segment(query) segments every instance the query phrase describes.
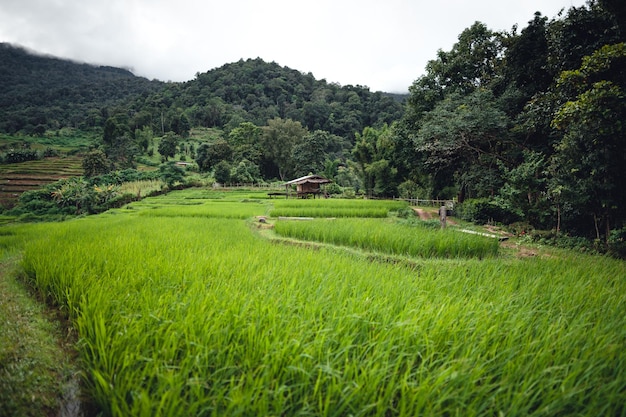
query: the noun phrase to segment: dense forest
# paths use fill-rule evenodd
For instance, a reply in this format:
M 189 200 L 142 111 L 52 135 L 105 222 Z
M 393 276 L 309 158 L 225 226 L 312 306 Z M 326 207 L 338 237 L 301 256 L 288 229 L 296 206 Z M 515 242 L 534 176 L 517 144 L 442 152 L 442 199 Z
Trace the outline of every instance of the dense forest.
M 321 173 L 333 179 L 337 188 L 376 197 L 389 197 L 458 199 L 459 214 L 470 220 L 516 224 L 521 230 L 540 229 L 582 236 L 601 242 L 626 238 L 626 193 L 620 180 L 626 161 L 626 45 L 625 6 L 617 0 L 603 0 L 572 8 L 551 19 L 538 12 L 525 24 L 503 32 L 493 31 L 479 21 L 462 31 L 451 51 L 440 50 L 403 97 L 370 90 L 365 86 L 340 85 L 317 79 L 312 75 L 258 59 L 241 60 L 200 74 L 186 83 L 166 83 L 135 77 L 126 70 L 80 64 L 34 55 L 8 44 L 0 47 L 0 131 L 17 135 L 42 135 L 66 126 L 98 132 L 101 141 L 87 157 L 86 174 L 97 175 L 115 169 L 133 167 L 138 157 L 158 153 L 164 162 L 173 157 L 196 161 L 197 169 L 221 182 L 251 182 L 283 180 L 310 173 Z M 193 141 L 189 135 L 199 127 L 211 132 L 211 137 Z
M 437 57 L 428 64 L 426 73 L 412 84 L 404 118 L 395 128 L 396 157 L 390 159 L 396 164 L 400 186 L 416 187 L 432 195 L 448 198 L 458 194 L 459 200 L 474 199 L 465 208 L 469 217 L 493 218 L 504 223 L 525 222 L 531 226 L 583 235 L 601 240 L 624 233 L 615 230 L 624 226 L 626 195 L 621 178 L 626 161 L 626 140 L 623 122 L 626 115 L 626 54 L 624 16 L 624 3 L 616 1 L 590 2 L 585 7 L 573 8 L 552 21 L 538 13 L 523 29 L 514 28 L 508 33 L 493 32 L 479 22 L 462 32 L 452 50 L 439 52 Z
M 0 132 L 13 133 L 40 134 L 49 129 L 58 129 L 65 126 L 79 127 L 94 126 L 101 117 L 106 117 L 106 109 L 124 102 L 131 96 L 158 91 L 162 87 L 163 83 L 134 76 L 130 71 L 118 68 L 81 64 L 48 56 L 38 55 L 24 49 L 0 42 Z

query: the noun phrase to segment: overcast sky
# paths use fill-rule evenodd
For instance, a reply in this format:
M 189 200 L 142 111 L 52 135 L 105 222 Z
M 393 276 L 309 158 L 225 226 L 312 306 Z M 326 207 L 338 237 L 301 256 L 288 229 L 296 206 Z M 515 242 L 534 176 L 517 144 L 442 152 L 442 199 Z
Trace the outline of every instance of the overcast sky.
M 515 23 L 523 29 L 537 11 L 552 19 L 561 9 L 586 4 L 583 0 L 280 0 L 0 0 L 0 41 L 21 45 L 39 52 L 90 63 L 130 68 L 136 75 L 167 81 L 187 81 L 206 71 L 240 59 L 258 58 L 312 74 L 317 78 L 337 83 L 368 86 L 373 91 L 406 92 L 411 83 L 422 75 L 427 61 L 436 58 L 437 49 L 450 50 L 461 32 L 478 20 L 493 30 L 510 30 Z

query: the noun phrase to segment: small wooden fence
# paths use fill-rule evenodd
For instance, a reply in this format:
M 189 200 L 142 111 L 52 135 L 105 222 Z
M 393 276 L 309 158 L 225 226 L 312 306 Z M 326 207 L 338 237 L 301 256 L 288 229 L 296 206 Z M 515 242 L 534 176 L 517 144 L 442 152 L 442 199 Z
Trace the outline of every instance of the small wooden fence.
M 443 200 L 421 199 L 416 199 L 396 198 L 393 199 L 396 200 L 406 201 L 412 206 L 422 206 L 439 207 L 445 205 L 448 209 L 453 210 L 456 203 L 456 199 L 448 200 Z

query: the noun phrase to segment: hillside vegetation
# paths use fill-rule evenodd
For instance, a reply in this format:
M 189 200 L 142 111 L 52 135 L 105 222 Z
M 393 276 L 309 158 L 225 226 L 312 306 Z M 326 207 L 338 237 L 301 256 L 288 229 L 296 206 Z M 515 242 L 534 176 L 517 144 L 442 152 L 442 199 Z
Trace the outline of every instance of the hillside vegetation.
M 38 133 L 34 128 L 57 129 L 64 126 L 77 127 L 102 126 L 108 117 L 115 115 L 118 108 L 133 117 L 130 121 L 133 131 L 148 125 L 156 132 L 177 131 L 181 114 L 185 114 L 192 126 L 205 127 L 223 127 L 232 119 L 263 125 L 274 117 L 289 118 L 300 122 L 310 130 L 322 129 L 338 135 L 351 135 L 367 126 L 393 122 L 402 115 L 402 106 L 389 95 L 380 92 L 372 93 L 366 86 L 341 86 L 316 79 L 312 75 L 258 59 L 241 60 L 197 75 L 195 80 L 184 83 L 164 83 L 137 77 L 127 70 L 82 64 L 34 54 L 9 44 L 1 44 L 0 49 L 0 87 L 3 92 L 0 102 L 0 131 L 11 132 Z
M 573 7 L 551 20 L 538 12 L 526 23 L 504 31 L 493 31 L 480 21 L 463 30 L 450 50 L 440 50 L 410 87 L 403 104 L 384 92 L 371 92 L 366 86 L 342 85 L 315 79 L 312 74 L 255 59 L 243 59 L 196 75 L 195 79 L 182 83 L 163 83 L 135 77 L 126 70 L 98 67 L 29 54 L 7 44 L 0 49 L 6 92 L 0 104 L 0 128 L 14 136 L 55 137 L 62 128 L 77 127 L 98 137 L 85 157 L 85 174 L 90 177 L 138 167 L 139 162 L 155 168 L 172 160 L 183 161 L 207 183 L 242 184 L 282 182 L 312 173 L 323 175 L 335 182 L 328 193 L 355 196 L 458 200 L 459 215 L 475 222 L 513 224 L 514 229 L 538 239 L 558 241 L 571 236 L 592 242 L 595 249 L 626 253 L 626 191 L 621 185 L 622 168 L 626 162 L 624 119 L 626 115 L 626 34 L 619 1 L 604 0 Z
M 161 89 L 162 83 L 134 76 L 130 71 L 117 68 L 77 63 L 49 56 L 40 55 L 6 43 L 0 43 L 0 127 L 0 132 L 10 133 L 21 132 L 28 134 L 36 134 L 48 129 L 58 129 L 62 127 L 80 127 L 95 126 L 99 118 L 106 117 L 106 108 L 118 105 L 129 97 Z

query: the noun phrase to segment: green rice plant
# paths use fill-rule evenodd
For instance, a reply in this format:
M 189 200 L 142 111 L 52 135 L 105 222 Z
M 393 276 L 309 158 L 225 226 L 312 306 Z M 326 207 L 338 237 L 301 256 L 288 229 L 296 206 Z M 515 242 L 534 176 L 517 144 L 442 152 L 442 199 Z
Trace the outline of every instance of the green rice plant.
M 149 416 L 296 415 L 337 416 L 496 415 L 519 416 L 576 415 L 582 416 L 621 415 L 626 411 L 626 343 L 623 320 L 626 309 L 626 263 L 584 255 L 521 259 L 425 259 L 412 267 L 371 262 L 337 251 L 277 245 L 252 234 L 244 221 L 224 218 L 130 216 L 95 216 L 62 223 L 30 225 L 22 265 L 26 279 L 42 294 L 66 310 L 81 339 L 79 348 L 88 391 L 106 416 Z
M 201 203 L 193 203 L 182 205 L 167 205 L 164 207 L 155 206 L 149 210 L 143 210 L 139 212 L 139 216 L 160 217 L 212 217 L 225 218 L 246 219 L 255 216 L 264 215 L 267 209 L 266 205 L 256 202 L 250 202 L 245 204 L 236 202 L 218 200 L 216 201 Z
M 274 207 L 270 212 L 270 216 L 275 217 L 351 217 L 376 218 L 387 217 L 390 211 L 396 211 L 408 206 L 405 201 L 377 200 L 355 200 L 333 199 L 296 199 L 286 200 L 276 200 Z
M 128 208 L 139 211 L 141 216 L 180 217 L 218 217 L 243 219 L 267 214 L 267 198 L 261 198 L 267 193 L 246 190 L 227 192 L 193 188 L 191 189 L 173 191 L 163 196 L 145 198 L 141 201 L 132 203 Z
M 428 257 L 476 257 L 480 258 L 497 255 L 499 243 L 497 239 L 460 233 L 452 229 L 439 230 L 428 227 L 424 228 L 417 224 L 402 224 L 376 219 L 316 219 L 312 221 L 294 221 L 284 220 L 276 222 L 274 230 L 279 235 L 303 240 L 316 241 L 324 243 L 354 247 L 362 249 L 398 255 Z
M 232 201 L 255 200 L 268 200 L 267 190 L 234 189 L 224 189 L 220 188 L 216 189 L 206 188 L 189 188 L 182 190 L 176 190 L 168 193 L 168 199 L 174 200 L 180 202 L 183 200 L 227 200 Z

